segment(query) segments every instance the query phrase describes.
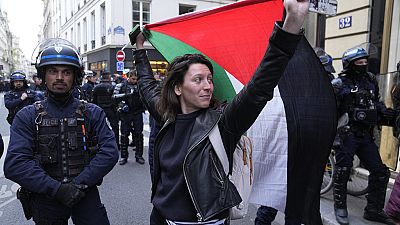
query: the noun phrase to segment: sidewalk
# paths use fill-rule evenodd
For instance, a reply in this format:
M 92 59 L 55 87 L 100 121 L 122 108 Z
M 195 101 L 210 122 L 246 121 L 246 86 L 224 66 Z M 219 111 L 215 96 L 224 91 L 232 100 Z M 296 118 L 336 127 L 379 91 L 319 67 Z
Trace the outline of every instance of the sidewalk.
M 365 195 L 357 197 L 352 196 L 347 194 L 347 202 L 349 215 L 350 225 L 378 225 L 382 223 L 373 222 L 363 219 L 364 208 L 366 205 L 366 199 Z M 321 196 L 320 206 L 320 210 L 323 222 L 324 225 L 340 225 L 336 221 L 334 213 L 333 200 L 333 195 L 332 190 L 327 193 Z M 283 214 L 279 213 L 274 224 L 275 225 L 284 225 L 284 219 Z M 391 178 L 389 182 L 386 197 L 386 202 L 390 196 L 390 195 L 394 181 L 395 180 Z

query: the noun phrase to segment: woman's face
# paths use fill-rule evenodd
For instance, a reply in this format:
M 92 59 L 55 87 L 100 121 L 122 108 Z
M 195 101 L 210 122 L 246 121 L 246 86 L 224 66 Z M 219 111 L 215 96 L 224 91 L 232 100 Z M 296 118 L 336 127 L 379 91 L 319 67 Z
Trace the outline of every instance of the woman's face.
M 208 67 L 203 64 L 197 63 L 190 65 L 188 70 L 184 76 L 184 79 L 182 84 L 175 86 L 175 93 L 179 98 L 182 112 L 185 114 L 189 113 L 205 108 L 209 108 L 211 98 L 213 93 L 213 86 L 212 75 Z

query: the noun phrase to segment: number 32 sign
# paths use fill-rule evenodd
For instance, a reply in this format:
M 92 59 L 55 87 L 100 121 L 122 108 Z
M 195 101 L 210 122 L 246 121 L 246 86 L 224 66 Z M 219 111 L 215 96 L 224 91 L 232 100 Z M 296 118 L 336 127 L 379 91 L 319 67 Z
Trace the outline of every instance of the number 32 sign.
M 349 17 L 340 18 L 339 21 L 339 29 L 342 29 L 347 28 L 352 26 L 352 16 L 347 16 Z

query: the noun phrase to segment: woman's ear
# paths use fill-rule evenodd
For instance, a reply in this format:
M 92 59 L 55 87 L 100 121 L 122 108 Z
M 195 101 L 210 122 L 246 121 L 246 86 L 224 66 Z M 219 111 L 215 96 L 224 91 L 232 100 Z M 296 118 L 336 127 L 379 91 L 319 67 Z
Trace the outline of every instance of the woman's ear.
M 177 96 L 180 96 L 181 94 L 181 86 L 179 85 L 175 85 L 174 87 L 174 91 Z

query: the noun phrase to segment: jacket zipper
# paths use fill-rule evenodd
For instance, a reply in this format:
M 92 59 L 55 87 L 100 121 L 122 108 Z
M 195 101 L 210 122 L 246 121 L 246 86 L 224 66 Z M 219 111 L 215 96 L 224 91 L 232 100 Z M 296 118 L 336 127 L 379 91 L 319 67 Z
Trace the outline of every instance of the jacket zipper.
M 211 160 L 213 164 L 216 169 L 218 176 L 220 182 L 223 187 L 224 184 L 223 177 L 218 169 L 217 165 L 213 156 L 211 156 Z
M 188 188 L 188 190 L 197 213 L 196 215 L 199 222 L 202 221 L 203 221 L 203 216 L 201 215 L 199 207 L 197 203 L 194 198 L 192 190 L 187 179 L 187 176 L 185 168 L 187 157 L 193 150 L 196 146 L 200 144 L 206 137 L 208 137 L 211 130 L 209 130 L 203 138 L 201 138 L 199 142 L 196 143 L 193 147 L 189 149 L 184 159 L 183 166 L 183 172 L 185 181 Z M 216 126 L 218 126 L 218 123 L 222 115 L 221 114 L 213 127 Z

